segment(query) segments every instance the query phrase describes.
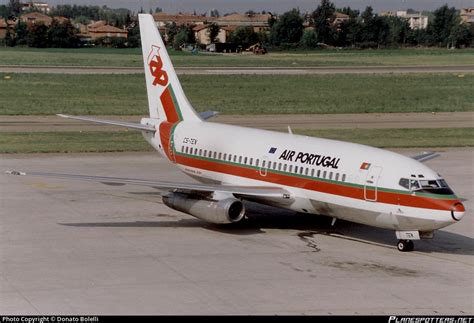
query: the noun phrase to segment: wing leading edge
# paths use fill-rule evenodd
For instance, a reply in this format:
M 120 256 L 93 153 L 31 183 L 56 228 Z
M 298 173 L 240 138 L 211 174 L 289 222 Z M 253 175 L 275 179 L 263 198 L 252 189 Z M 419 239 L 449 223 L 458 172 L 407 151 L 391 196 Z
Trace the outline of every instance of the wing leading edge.
M 202 192 L 206 193 L 215 192 L 220 192 L 229 193 L 245 197 L 254 198 L 259 198 L 275 200 L 279 200 L 287 202 L 291 199 L 290 193 L 286 190 L 279 187 L 257 186 L 244 186 L 230 185 L 212 184 L 190 183 L 182 183 L 163 181 L 155 181 L 139 179 L 112 177 L 95 176 L 71 174 L 32 172 L 13 171 L 5 171 L 6 174 L 22 176 L 48 177 L 53 178 L 99 182 L 108 185 L 134 185 L 151 187 L 156 189 L 168 191 L 176 190 L 194 192 Z

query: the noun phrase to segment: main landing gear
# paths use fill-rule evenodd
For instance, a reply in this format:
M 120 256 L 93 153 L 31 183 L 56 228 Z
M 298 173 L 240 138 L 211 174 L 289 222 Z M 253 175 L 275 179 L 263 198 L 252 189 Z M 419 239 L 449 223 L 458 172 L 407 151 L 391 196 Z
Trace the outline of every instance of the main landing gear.
M 414 249 L 414 244 L 412 240 L 399 240 L 397 244 L 397 246 L 398 250 L 402 252 L 406 252 L 413 251 Z

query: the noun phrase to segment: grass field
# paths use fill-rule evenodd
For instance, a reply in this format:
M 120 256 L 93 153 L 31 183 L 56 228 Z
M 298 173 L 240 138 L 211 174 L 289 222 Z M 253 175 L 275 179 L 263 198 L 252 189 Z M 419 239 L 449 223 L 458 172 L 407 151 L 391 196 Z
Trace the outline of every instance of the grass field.
M 2 133 L 0 137 L 0 153 L 66 153 L 89 152 L 98 152 L 153 151 L 152 147 L 147 143 L 139 132 L 131 131 L 122 131 L 120 132 L 66 132 Z M 435 129 L 343 129 L 307 130 L 297 129 L 295 133 L 354 142 L 379 147 L 389 148 L 402 147 L 421 147 L 425 148 L 434 147 L 457 147 L 474 146 L 474 128 L 451 128 L 443 129 L 437 128 Z
M 186 94 L 198 111 L 213 110 L 226 114 L 258 114 L 345 113 L 473 111 L 474 109 L 474 74 L 467 74 L 462 77 L 450 74 L 409 74 L 405 75 L 313 75 L 309 76 L 291 75 L 264 75 L 202 76 L 184 75 L 180 77 Z M 4 74 L 0 74 L 0 115 L 48 115 L 58 113 L 108 115 L 144 115 L 148 114 L 144 75 L 67 75 L 45 74 L 12 74 L 10 79 L 6 79 Z
M 176 67 L 307 67 L 330 66 L 399 66 L 432 65 L 436 66 L 445 65 L 474 65 L 474 49 L 453 50 L 439 49 L 388 49 L 386 50 L 323 50 L 292 52 L 274 52 L 267 55 L 259 56 L 251 54 L 210 54 L 202 51 L 197 55 L 192 55 L 187 52 L 170 51 L 171 57 Z M 0 51 L 0 65 L 42 65 L 65 66 L 101 66 L 142 67 L 141 49 L 118 49 L 96 48 L 68 49 L 52 49 L 16 48 L 2 47 Z

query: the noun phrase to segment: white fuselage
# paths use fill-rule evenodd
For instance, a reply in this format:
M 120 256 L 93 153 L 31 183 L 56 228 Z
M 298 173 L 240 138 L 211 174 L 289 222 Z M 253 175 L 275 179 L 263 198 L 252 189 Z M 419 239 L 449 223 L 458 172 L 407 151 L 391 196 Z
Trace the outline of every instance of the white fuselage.
M 301 212 L 319 214 L 378 227 L 402 231 L 430 231 L 444 227 L 457 221 L 463 216 L 464 209 L 456 196 L 449 194 L 440 195 L 432 192 L 414 192 L 398 184 L 401 178 L 440 180 L 440 175 L 416 160 L 388 151 L 363 145 L 284 133 L 205 122 L 179 122 L 172 126 L 168 137 L 157 131 L 154 137 L 144 133 L 146 139 L 160 152 L 179 167 L 185 173 L 200 181 L 226 184 L 252 186 L 278 186 L 284 188 L 291 193 L 291 202 L 285 203 L 261 200 L 260 202 Z M 169 142 L 165 142 L 161 138 L 169 138 Z

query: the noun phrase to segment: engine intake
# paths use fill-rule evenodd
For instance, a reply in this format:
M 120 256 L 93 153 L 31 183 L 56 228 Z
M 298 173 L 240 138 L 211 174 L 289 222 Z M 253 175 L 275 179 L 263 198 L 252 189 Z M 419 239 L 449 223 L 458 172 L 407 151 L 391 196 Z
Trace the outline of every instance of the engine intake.
M 216 201 L 193 198 L 185 194 L 177 193 L 170 193 L 163 196 L 163 203 L 171 208 L 191 215 L 205 221 L 218 224 L 225 224 L 239 222 L 244 216 L 245 212 L 245 208 L 243 204 L 240 200 L 233 198 L 228 198 Z

